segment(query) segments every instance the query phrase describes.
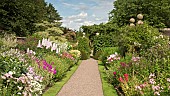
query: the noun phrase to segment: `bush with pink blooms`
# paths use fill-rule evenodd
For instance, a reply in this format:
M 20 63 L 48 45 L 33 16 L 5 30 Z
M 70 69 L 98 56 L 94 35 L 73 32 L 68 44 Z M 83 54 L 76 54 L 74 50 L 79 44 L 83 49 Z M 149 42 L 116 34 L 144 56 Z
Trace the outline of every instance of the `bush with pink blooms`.
M 121 38 L 122 41 L 120 43 L 119 48 L 123 48 L 127 47 L 126 52 L 123 50 L 119 50 L 125 52 L 125 54 L 121 56 L 119 53 L 117 55 L 113 53 L 113 55 L 108 55 L 106 61 L 102 60 L 105 61 L 102 63 L 107 63 L 107 67 L 106 71 L 107 81 L 113 85 L 117 91 L 120 96 L 169 96 L 170 94 L 170 54 L 169 37 L 163 36 L 162 34 L 158 33 L 158 31 L 150 26 L 142 25 L 134 28 L 126 27 L 122 36 L 123 38 L 125 35 L 125 39 Z M 121 57 L 117 59 L 117 56 Z M 153 34 L 150 33 L 153 32 Z
M 2 53 L 0 53 L 0 96 L 12 96 L 10 95 L 19 96 L 41 96 L 46 89 L 52 86 L 55 82 L 59 81 L 65 76 L 66 72 L 70 70 L 71 67 L 75 65 L 78 61 L 80 57 L 80 55 L 76 55 L 73 57 L 72 53 L 67 52 L 69 48 L 69 46 L 67 42 L 64 43 L 51 41 L 48 39 L 43 39 L 45 38 L 39 40 L 38 38 L 31 40 L 31 38 L 29 38 L 29 40 L 20 45 L 16 48 L 20 48 L 18 49 L 12 49 L 8 51 L 2 51 Z

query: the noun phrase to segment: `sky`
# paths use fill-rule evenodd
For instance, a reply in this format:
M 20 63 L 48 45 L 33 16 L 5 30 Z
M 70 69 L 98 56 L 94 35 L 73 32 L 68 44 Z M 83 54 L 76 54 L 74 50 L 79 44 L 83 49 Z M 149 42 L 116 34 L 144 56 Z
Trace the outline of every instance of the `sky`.
M 79 30 L 79 28 L 83 25 L 91 25 L 95 24 L 106 23 L 108 20 L 109 13 L 113 8 L 113 4 L 114 0 L 44 0 L 48 3 L 51 3 L 59 13 L 61 17 L 63 17 L 64 18 L 60 21 L 63 22 L 62 26 L 75 30 Z

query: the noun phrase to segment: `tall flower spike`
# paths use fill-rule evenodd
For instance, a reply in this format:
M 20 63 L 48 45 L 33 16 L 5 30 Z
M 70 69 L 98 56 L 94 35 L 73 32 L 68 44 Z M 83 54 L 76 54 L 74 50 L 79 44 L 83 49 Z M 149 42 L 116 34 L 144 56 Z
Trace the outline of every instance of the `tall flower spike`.
M 27 53 L 29 53 L 29 48 L 27 48 Z
M 40 48 L 42 48 L 41 41 L 39 40 L 37 47 Z
M 51 49 L 51 51 L 56 50 L 56 45 L 57 44 L 53 43 Z
M 56 52 L 58 55 L 59 51 L 58 48 L 56 48 Z
M 45 39 L 43 37 L 42 42 L 42 46 L 45 46 Z

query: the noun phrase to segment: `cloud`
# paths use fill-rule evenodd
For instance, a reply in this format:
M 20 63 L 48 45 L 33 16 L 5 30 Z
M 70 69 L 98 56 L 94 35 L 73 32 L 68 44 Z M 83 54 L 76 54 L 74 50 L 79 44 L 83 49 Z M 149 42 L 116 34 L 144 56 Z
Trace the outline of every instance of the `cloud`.
M 88 17 L 87 16 L 88 14 L 84 12 L 79 13 L 81 14 L 76 15 L 68 16 L 68 19 L 74 19 L 72 20 L 77 19 Z
M 62 5 L 70 11 L 72 11 L 74 15 L 72 15 L 64 16 L 62 21 L 63 23 L 63 25 L 62 26 L 71 28 L 72 29 L 78 30 L 82 25 L 91 25 L 95 24 L 106 23 L 108 20 L 108 14 L 113 8 L 113 4 L 114 0 L 83 0 L 76 3 L 74 2 L 68 2 L 65 0 L 63 0 Z M 78 12 L 80 13 L 77 13 Z
M 63 2 L 62 4 L 67 7 L 71 8 L 75 10 L 79 10 L 84 11 L 89 9 L 89 8 L 86 4 L 82 3 L 77 4 L 75 5 L 76 4 L 67 3 Z

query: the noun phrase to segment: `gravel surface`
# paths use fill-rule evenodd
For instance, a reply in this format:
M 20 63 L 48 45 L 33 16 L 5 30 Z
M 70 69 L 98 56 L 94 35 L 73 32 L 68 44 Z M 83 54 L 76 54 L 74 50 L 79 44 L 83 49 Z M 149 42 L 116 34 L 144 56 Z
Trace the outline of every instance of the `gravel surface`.
M 97 61 L 91 58 L 87 60 L 83 60 L 82 63 L 81 63 L 76 71 L 68 81 L 63 87 L 60 91 L 57 96 L 103 96 L 102 85 L 99 72 L 98 67 Z

